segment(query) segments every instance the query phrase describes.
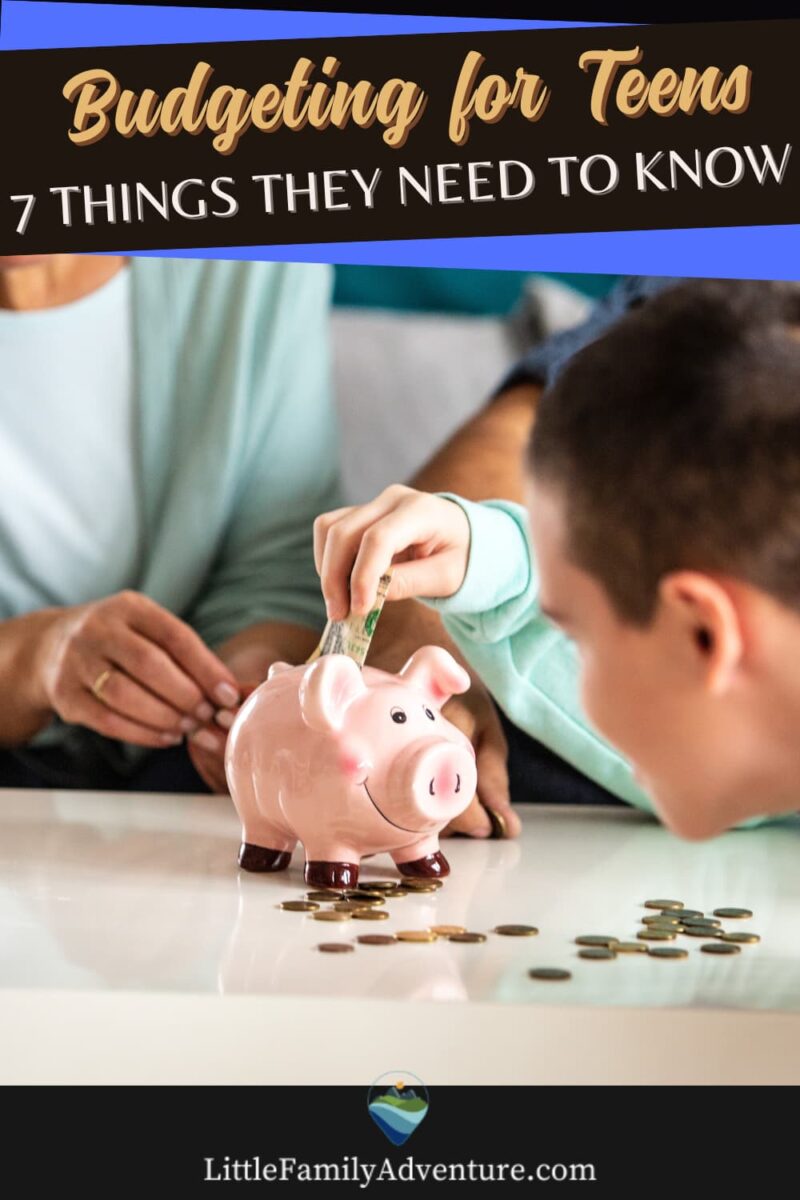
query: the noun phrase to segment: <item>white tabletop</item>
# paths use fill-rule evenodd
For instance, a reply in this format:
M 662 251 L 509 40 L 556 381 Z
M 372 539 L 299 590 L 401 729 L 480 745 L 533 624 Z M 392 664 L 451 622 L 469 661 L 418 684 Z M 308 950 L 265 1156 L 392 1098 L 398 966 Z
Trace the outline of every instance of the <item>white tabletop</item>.
M 800 818 L 750 831 L 736 831 L 707 844 L 683 844 L 648 818 L 631 810 L 523 808 L 523 835 L 514 842 L 446 841 L 453 874 L 440 892 L 390 901 L 387 922 L 329 924 L 278 909 L 279 901 L 304 894 L 300 858 L 278 876 L 251 876 L 237 871 L 238 826 L 230 802 L 220 797 L 133 795 L 82 792 L 0 791 L 0 1082 L 368 1082 L 399 1066 L 432 1083 L 799 1081 L 800 1061 Z M 706 913 L 721 905 L 749 907 L 755 917 L 728 927 L 756 930 L 762 941 L 729 958 L 707 956 L 696 939 L 682 939 L 690 958 L 671 962 L 631 954 L 606 963 L 577 959 L 576 934 L 597 933 L 633 938 L 650 897 L 675 898 Z M 319 953 L 317 943 L 450 922 L 490 934 L 486 943 L 362 946 L 342 956 Z M 535 965 L 566 966 L 574 975 L 566 984 L 533 982 L 526 972 Z M 489 932 L 499 923 L 530 923 L 541 930 L 535 938 L 509 938 Z M 365 864 L 363 879 L 393 876 L 388 857 Z

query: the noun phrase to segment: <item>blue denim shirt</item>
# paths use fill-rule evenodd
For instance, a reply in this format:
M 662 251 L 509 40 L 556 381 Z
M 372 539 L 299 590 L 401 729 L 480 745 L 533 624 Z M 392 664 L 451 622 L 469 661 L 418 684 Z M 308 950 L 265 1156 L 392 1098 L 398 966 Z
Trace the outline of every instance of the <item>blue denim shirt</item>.
M 584 322 L 550 337 L 535 345 L 504 379 L 497 393 L 524 382 L 536 382 L 549 386 L 574 354 L 591 342 L 597 339 L 630 309 L 643 303 L 651 296 L 667 288 L 683 282 L 682 278 L 639 276 L 630 276 L 622 279 L 603 300 L 598 303 Z

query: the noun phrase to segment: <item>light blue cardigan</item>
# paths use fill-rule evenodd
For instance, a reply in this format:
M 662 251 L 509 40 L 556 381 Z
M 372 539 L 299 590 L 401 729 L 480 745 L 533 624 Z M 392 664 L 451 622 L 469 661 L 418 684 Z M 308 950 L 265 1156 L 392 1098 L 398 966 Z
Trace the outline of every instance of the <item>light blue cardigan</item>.
M 325 615 L 311 549 L 314 516 L 338 504 L 338 450 L 332 396 L 327 324 L 331 276 L 324 266 L 157 259 L 133 259 L 134 329 L 141 423 L 140 464 L 145 542 L 138 577 L 131 584 L 186 619 L 211 647 L 253 622 L 275 619 L 321 628 Z
M 313 517 L 338 504 L 338 449 L 332 393 L 327 324 L 332 273 L 326 266 L 144 258 L 131 261 L 136 412 L 139 420 L 137 489 L 141 513 L 141 553 L 128 584 L 188 621 L 212 648 L 243 627 L 269 619 L 321 628 L 325 614 L 312 554 Z M 53 545 L 44 569 L 41 606 L 78 603 L 105 594 L 102 579 L 86 581 L 83 595 L 64 595 L 59 583 L 59 546 Z M 56 721 L 36 739 L 36 744 L 75 741 L 75 734 Z M 63 427 L 52 434 L 62 439 L 64 453 L 81 454 L 81 446 L 70 445 L 67 413 Z

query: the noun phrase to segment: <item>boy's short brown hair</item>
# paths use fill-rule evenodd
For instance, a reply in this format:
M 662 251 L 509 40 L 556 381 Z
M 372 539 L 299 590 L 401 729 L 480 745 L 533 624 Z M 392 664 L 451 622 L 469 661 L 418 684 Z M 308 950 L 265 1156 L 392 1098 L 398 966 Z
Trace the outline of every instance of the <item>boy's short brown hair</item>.
M 556 486 L 565 504 L 569 558 L 603 583 L 619 616 L 643 625 L 654 615 L 660 578 L 679 568 L 736 576 L 800 610 L 800 284 L 707 280 L 673 286 L 653 297 L 575 355 L 542 398 L 529 451 L 529 464 L 536 478 Z

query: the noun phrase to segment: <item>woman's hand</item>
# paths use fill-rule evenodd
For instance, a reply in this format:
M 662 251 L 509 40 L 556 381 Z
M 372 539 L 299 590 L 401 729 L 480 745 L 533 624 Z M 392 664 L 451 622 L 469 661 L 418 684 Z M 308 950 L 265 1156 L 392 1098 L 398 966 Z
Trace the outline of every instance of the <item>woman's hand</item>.
M 317 517 L 314 527 L 315 560 L 330 620 L 344 619 L 350 611 L 366 615 L 374 601 L 380 577 L 391 563 L 395 564 L 388 599 L 400 600 L 412 597 L 446 597 L 456 592 L 463 582 L 469 557 L 470 529 L 466 514 L 457 503 L 397 484 L 384 490 L 375 500 L 360 506 L 344 508 Z
M 239 680 L 240 705 L 267 676 L 269 668 L 275 661 L 303 662 L 315 647 L 319 636 L 318 631 L 286 622 L 268 621 L 245 628 L 217 647 L 217 654 Z M 216 713 L 214 720 L 208 722 L 188 739 L 187 747 L 191 761 L 200 775 L 213 792 L 226 794 L 228 790 L 224 766 L 227 736 L 238 712 L 238 705 L 235 710 L 225 709 Z
M 188 739 L 187 748 L 189 756 L 199 775 L 214 793 L 225 794 L 229 792 L 225 771 L 225 755 L 228 733 L 238 713 L 238 708 L 234 710 L 225 709 L 217 712 L 213 721 L 205 725 Z M 239 683 L 242 704 L 261 682 Z
M 48 708 L 68 723 L 84 725 L 108 737 L 153 748 L 175 745 L 212 718 L 216 710 L 234 708 L 240 701 L 240 689 L 233 674 L 188 625 L 141 593 L 125 591 L 107 598 L 72 608 L 55 610 L 37 651 L 34 683 Z

